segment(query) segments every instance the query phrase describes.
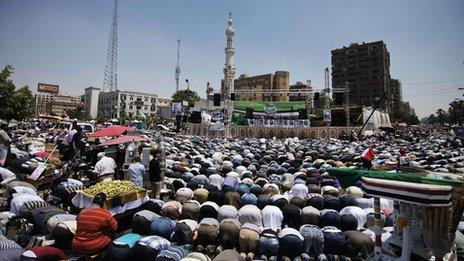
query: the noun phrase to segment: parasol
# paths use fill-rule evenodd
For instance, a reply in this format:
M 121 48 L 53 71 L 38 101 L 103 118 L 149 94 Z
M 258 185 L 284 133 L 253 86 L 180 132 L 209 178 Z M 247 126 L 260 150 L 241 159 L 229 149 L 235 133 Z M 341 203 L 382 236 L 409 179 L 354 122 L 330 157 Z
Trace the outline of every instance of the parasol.
M 116 137 L 122 135 L 127 131 L 132 131 L 136 129 L 132 127 L 130 127 L 117 125 L 113 125 L 108 127 L 97 131 L 90 134 L 89 137 Z
M 138 136 L 128 136 L 125 135 L 118 137 L 105 142 L 97 146 L 108 146 L 122 144 L 120 143 L 133 142 L 145 141 L 148 139 Z

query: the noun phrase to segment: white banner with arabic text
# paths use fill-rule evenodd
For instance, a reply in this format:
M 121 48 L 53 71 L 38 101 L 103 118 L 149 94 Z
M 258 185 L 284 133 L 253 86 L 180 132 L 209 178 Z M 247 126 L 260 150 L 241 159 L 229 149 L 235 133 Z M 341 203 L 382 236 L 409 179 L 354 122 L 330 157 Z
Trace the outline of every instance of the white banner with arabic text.
M 248 119 L 248 125 L 251 126 L 262 126 L 273 127 L 277 126 L 284 127 L 290 127 L 301 128 L 310 127 L 310 120 L 308 119 L 297 119 L 293 120 L 279 119 Z

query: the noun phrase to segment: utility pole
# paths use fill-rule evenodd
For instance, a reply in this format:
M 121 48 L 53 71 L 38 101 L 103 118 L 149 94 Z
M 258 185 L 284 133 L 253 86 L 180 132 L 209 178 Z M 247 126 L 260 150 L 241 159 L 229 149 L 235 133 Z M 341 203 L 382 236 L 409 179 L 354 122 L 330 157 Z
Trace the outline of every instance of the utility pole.
M 346 125 L 347 127 L 350 126 L 350 116 L 349 99 L 349 83 L 347 82 L 345 82 L 345 89 L 344 93 L 345 97 L 345 107 L 346 121 Z
M 180 69 L 180 62 L 179 64 L 180 58 L 180 41 L 178 38 L 177 43 L 177 65 L 175 71 L 176 90 L 177 93 L 179 91 L 179 87 Z

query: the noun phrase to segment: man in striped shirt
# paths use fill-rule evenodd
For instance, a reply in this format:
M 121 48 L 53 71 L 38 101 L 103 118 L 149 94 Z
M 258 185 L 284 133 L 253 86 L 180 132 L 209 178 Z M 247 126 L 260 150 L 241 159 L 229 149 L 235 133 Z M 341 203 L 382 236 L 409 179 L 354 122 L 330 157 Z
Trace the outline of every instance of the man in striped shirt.
M 76 253 L 88 255 L 95 255 L 105 250 L 109 245 L 114 232 L 117 228 L 117 221 L 112 216 L 110 212 L 102 207 L 106 199 L 106 195 L 103 193 L 99 193 L 94 197 L 92 206 L 81 211 L 77 218 L 77 230 L 72 243 L 72 248 Z

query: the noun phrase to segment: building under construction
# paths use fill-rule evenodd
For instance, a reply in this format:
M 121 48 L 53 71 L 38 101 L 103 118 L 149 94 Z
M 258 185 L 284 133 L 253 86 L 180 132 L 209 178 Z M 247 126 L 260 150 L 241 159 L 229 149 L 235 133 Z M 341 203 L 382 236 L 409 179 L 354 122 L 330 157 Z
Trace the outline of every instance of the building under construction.
M 346 103 L 344 92 L 348 92 L 348 102 L 350 105 L 369 106 L 374 106 L 386 91 L 386 96 L 380 107 L 389 111 L 392 109 L 391 91 L 390 84 L 390 55 L 384 42 L 378 41 L 376 42 L 359 44 L 355 43 L 343 48 L 332 50 L 331 54 L 332 70 L 332 86 L 334 93 L 333 98 L 336 105 L 340 105 Z

